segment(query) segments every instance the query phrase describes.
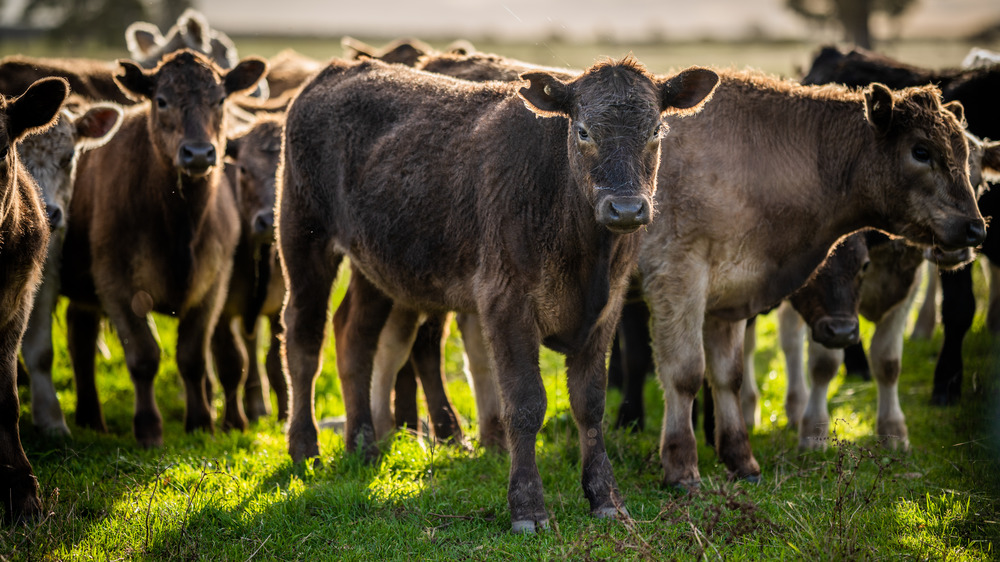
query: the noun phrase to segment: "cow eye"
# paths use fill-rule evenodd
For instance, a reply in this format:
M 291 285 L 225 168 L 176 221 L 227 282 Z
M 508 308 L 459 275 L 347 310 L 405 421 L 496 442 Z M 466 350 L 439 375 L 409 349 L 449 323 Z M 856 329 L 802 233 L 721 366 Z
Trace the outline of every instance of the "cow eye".
M 590 142 L 590 136 L 587 130 L 582 126 L 577 126 L 577 134 L 580 141 L 585 142 Z
M 157 96 L 156 99 L 157 107 L 160 109 L 164 109 L 167 107 L 167 103 L 166 99 L 161 96 Z
M 861 274 L 864 275 L 868 270 L 870 266 L 870 260 L 865 260 L 862 265 L 861 270 Z
M 218 106 L 220 106 L 220 107 L 224 105 L 226 99 L 227 98 L 223 97 L 218 101 Z
M 931 159 L 930 151 L 925 147 L 921 145 L 917 145 L 913 147 L 911 153 L 912 157 L 918 162 L 923 163 L 929 163 Z

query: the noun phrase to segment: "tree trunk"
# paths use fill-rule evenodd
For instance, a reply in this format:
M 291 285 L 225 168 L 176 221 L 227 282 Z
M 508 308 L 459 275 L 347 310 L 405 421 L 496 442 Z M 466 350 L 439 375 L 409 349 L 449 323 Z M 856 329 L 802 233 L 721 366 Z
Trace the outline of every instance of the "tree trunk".
M 845 31 L 845 39 L 864 49 L 872 49 L 872 42 L 869 24 L 873 0 L 837 0 L 837 15 Z

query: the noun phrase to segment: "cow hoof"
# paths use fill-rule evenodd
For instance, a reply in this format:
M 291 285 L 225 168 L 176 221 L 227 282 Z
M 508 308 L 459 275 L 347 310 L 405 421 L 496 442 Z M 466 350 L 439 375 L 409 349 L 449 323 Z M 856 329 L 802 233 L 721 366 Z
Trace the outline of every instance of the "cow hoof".
M 598 519 L 610 519 L 617 518 L 620 513 L 623 518 L 630 518 L 630 514 L 625 506 L 618 507 L 611 505 L 592 510 L 591 515 Z
M 943 407 L 951 406 L 957 404 L 959 398 L 957 395 L 941 392 L 932 394 L 930 404 L 934 406 Z
M 539 531 L 547 530 L 549 527 L 548 519 L 542 519 L 537 521 L 533 520 L 518 520 L 512 522 L 512 533 L 517 534 L 534 534 Z
M 60 421 L 60 423 L 54 424 L 39 425 L 38 428 L 47 438 L 66 439 L 73 437 L 70 430 L 64 421 Z
M 752 484 L 760 484 L 762 481 L 762 474 L 751 474 L 740 477 L 743 481 Z
M 318 443 L 314 442 L 310 443 L 299 443 L 289 439 L 289 454 L 295 463 L 303 462 L 307 459 L 312 458 L 319 457 Z
M 148 448 L 161 447 L 163 443 L 162 438 L 163 432 L 162 425 L 162 421 L 158 413 L 143 413 L 134 415 L 133 426 L 134 435 L 140 446 L 144 448 Z
M 701 482 L 699 477 L 695 479 L 686 479 L 676 482 L 666 482 L 663 484 L 667 487 L 683 494 L 693 493 L 699 490 Z

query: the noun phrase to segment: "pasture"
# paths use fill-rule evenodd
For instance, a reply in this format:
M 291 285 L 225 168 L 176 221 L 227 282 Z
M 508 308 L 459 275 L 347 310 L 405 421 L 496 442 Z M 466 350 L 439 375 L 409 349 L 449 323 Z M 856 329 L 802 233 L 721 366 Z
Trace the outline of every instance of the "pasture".
M 647 381 L 647 429 L 640 433 L 608 429 L 607 449 L 631 517 L 625 521 L 593 520 L 580 490 L 579 444 L 569 407 L 562 356 L 543 350 L 542 369 L 548 402 L 545 424 L 537 439 L 537 457 L 552 523 L 551 530 L 536 536 L 511 535 L 506 496 L 508 457 L 441 445 L 403 433 L 384 445 L 384 456 L 372 466 L 344 453 L 344 440 L 333 428 L 320 431 L 321 464 L 292 464 L 281 425 L 269 418 L 244 433 L 183 433 L 183 389 L 173 356 L 176 320 L 155 316 L 163 356 L 155 387 L 164 420 L 164 447 L 139 450 L 131 433 L 132 390 L 116 335 L 105 327 L 106 355 L 98 358 L 97 382 L 110 434 L 100 434 L 74 425 L 75 396 L 61 313 L 56 322 L 55 384 L 74 437 L 68 441 L 44 437 L 31 424 L 28 389 L 20 388 L 22 442 L 38 478 L 46 516 L 34 524 L 0 529 L 0 560 L 41 559 L 333 559 L 746 559 L 993 559 L 1000 545 L 1000 344 L 984 327 L 985 291 L 977 265 L 978 314 L 965 343 L 965 391 L 959 406 L 935 409 L 928 404 L 941 328 L 930 342 L 906 342 L 899 394 L 910 430 L 910 452 L 885 451 L 874 438 L 875 384 L 835 378 L 830 395 L 834 431 L 825 451 L 801 453 L 783 415 L 784 369 L 773 313 L 758 319 L 757 372 L 764 422 L 751 433 L 751 443 L 764 474 L 760 485 L 726 481 L 724 470 L 698 430 L 701 489 L 688 495 L 662 487 L 658 450 L 662 398 L 656 381 Z M 631 45 L 636 57 L 656 73 L 692 64 L 752 66 L 789 77 L 809 61 L 814 45 Z M 600 55 L 620 56 L 630 48 L 622 45 L 497 45 L 476 41 L 477 48 L 549 65 L 585 67 Z M 463 375 L 460 341 L 454 328 L 446 349 L 448 390 L 468 436 L 476 435 L 475 403 Z M 969 46 L 939 43 L 892 46 L 885 51 L 904 60 L 929 66 L 959 63 Z M 317 380 L 316 417 L 329 420 L 343 414 L 332 345 L 327 345 L 322 373 Z M 289 43 L 235 37 L 241 55 L 272 56 Z M 298 51 L 320 59 L 341 53 L 336 41 L 292 43 Z M 2 53 L 57 54 L 38 46 L 2 44 Z M 614 419 L 621 394 L 610 391 L 606 419 Z M 334 307 L 347 286 L 344 274 L 334 295 Z M 223 403 L 217 384 L 213 407 L 219 414 Z M 863 341 L 871 337 L 871 325 L 862 323 Z M 125 56 L 104 51 L 93 56 Z

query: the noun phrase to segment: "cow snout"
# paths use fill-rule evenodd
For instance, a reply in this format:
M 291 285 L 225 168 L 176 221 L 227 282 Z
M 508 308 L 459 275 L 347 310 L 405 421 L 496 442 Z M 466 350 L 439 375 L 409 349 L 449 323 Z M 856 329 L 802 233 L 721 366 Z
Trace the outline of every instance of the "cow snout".
M 46 213 L 51 232 L 54 231 L 63 226 L 64 220 L 64 214 L 60 205 L 56 204 L 50 204 L 46 203 Z
M 597 218 L 599 222 L 614 232 L 619 233 L 627 233 L 636 231 L 639 227 L 650 223 L 651 217 L 649 202 L 645 198 L 636 196 L 623 196 L 619 197 L 605 197 L 598 206 Z
M 187 142 L 182 144 L 179 150 L 179 163 L 184 170 L 195 175 L 202 174 L 216 164 L 216 151 L 213 144 L 206 142 Z
M 815 341 L 828 348 L 844 348 L 859 342 L 860 338 L 859 322 L 856 316 L 842 317 L 830 317 L 821 318 L 813 328 L 812 335 Z
M 273 210 L 259 211 L 254 217 L 252 226 L 255 237 L 262 237 L 273 236 L 274 230 L 274 214 Z
M 978 219 L 969 222 L 966 228 L 966 246 L 972 247 L 982 244 L 986 238 L 986 228 L 985 223 L 982 219 Z
M 957 268 L 970 262 L 975 258 L 975 253 L 973 249 L 968 247 L 955 250 L 946 250 L 938 246 L 933 246 L 924 250 L 924 257 L 929 261 L 944 269 L 952 269 Z

